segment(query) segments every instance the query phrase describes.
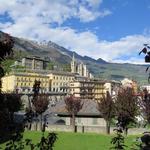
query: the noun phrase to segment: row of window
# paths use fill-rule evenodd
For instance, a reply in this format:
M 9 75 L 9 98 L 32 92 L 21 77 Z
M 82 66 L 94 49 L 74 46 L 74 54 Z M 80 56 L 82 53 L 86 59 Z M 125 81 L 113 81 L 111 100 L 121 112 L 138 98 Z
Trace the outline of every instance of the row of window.
M 62 80 L 73 80 L 73 78 L 72 77 L 62 76 L 54 76 L 53 79 Z
M 62 82 L 54 82 L 52 83 L 54 87 L 55 85 L 58 86 L 68 86 L 68 83 Z
M 69 90 L 65 89 L 57 88 L 52 88 L 52 92 L 67 92 Z
M 23 83 L 18 83 L 15 85 L 23 87 L 25 86 L 26 88 L 26 86 L 30 87 L 33 86 L 33 83 L 28 82 L 30 83 L 28 83 L 24 82 L 26 83 L 21 82 Z M 42 82 L 41 87 L 47 87 L 47 83 L 45 83 L 43 84 Z
M 20 82 L 21 80 L 21 82 L 25 81 L 29 82 L 27 81 L 32 82 L 30 81 L 34 82 L 36 80 L 43 82 L 48 82 L 50 80 L 46 79 L 38 78 L 33 79 L 35 78 L 22 77 L 21 78 L 17 77 L 17 81 Z

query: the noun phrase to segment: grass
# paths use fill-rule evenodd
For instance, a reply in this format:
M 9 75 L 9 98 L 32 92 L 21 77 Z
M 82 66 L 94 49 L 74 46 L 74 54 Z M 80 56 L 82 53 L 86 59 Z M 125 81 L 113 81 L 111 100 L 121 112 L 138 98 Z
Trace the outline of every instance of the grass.
M 112 134 L 111 136 L 107 135 L 91 133 L 83 133 L 85 134 L 79 133 L 73 133 L 59 132 L 58 135 L 58 139 L 55 144 L 54 150 L 109 150 L 109 149 L 111 146 L 110 142 L 112 137 Z M 30 138 L 34 143 L 38 143 L 37 142 L 41 136 L 41 132 L 31 131 L 26 131 L 24 134 L 24 138 Z M 127 147 L 126 150 L 130 150 L 131 144 L 133 144 L 134 140 L 137 137 L 135 136 L 128 136 L 125 141 L 125 144 L 128 145 L 128 149 Z M 4 145 L 3 143 L 2 147 Z

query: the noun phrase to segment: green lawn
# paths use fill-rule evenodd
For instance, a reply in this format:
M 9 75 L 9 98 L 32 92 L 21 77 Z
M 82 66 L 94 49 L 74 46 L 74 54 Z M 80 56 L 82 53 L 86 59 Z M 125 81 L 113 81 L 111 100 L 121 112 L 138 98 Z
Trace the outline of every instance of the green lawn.
M 100 134 L 88 133 L 81 134 L 83 133 L 69 133 L 59 132 L 58 135 L 58 139 L 55 144 L 54 150 L 109 150 L 109 149 L 111 146 L 110 142 L 112 137 L 113 136 L 104 135 Z M 41 134 L 40 132 L 30 131 L 31 132 L 27 131 L 29 132 L 25 132 L 24 137 L 27 138 L 33 139 L 33 142 L 37 142 L 39 139 Z M 126 142 L 126 143 L 129 147 L 127 150 L 130 150 L 130 145 L 132 144 L 136 136 L 128 136 Z

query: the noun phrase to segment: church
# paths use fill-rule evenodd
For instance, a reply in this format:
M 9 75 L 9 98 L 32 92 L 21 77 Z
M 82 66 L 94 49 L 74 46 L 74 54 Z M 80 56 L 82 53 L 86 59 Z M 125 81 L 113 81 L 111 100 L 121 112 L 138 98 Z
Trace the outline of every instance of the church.
M 77 63 L 77 61 L 75 59 L 74 52 L 73 55 L 71 63 L 71 73 L 76 73 L 80 75 L 81 76 L 89 78 L 93 78 L 93 76 L 89 71 L 87 67 L 83 62 L 79 63 Z

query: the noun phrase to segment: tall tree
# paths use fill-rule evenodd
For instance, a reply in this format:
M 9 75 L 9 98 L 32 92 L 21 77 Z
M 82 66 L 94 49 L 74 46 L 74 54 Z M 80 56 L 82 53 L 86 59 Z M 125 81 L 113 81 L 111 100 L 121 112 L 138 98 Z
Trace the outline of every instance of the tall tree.
M 114 102 L 109 92 L 107 90 L 106 95 L 102 95 L 102 96 L 97 102 L 97 108 L 100 113 L 101 116 L 105 119 L 106 123 L 106 133 L 109 134 L 110 134 L 110 125 L 111 121 L 114 116 Z
M 1 85 L 2 87 L 1 79 L 4 75 L 4 70 L 1 64 L 3 60 L 5 60 L 7 57 L 8 56 L 13 53 L 12 47 L 13 49 L 14 42 L 12 38 L 12 37 L 7 34 L 1 34 L 0 37 L 0 93 L 1 91 Z
M 75 117 L 80 110 L 82 109 L 83 105 L 82 101 L 80 101 L 82 100 L 72 95 L 70 96 L 65 98 L 66 109 L 69 113 L 71 115 L 72 119 L 71 123 L 73 128 L 73 131 L 76 132 L 75 125 Z
M 32 101 L 32 105 L 27 109 L 26 117 L 27 115 L 27 122 L 29 123 L 29 127 L 27 128 L 31 129 L 31 128 L 33 117 L 36 117 L 36 120 L 39 115 L 41 119 L 40 118 L 41 124 L 41 131 L 42 129 L 42 114 L 47 110 L 49 102 L 48 97 L 48 95 L 44 94 L 39 94 L 40 88 L 40 86 L 41 82 L 36 80 L 35 81 L 33 87 L 33 92 L 34 92 Z
M 41 131 L 43 129 L 42 126 L 43 128 L 42 121 L 42 115 L 48 108 L 49 101 L 48 100 L 48 96 L 45 94 L 40 94 L 42 95 L 38 95 L 34 103 L 34 109 L 37 114 L 40 115 L 41 121 Z
M 134 95 L 133 89 L 131 88 L 121 88 L 119 91 L 115 101 L 115 114 L 117 118 L 118 122 L 118 126 L 122 128 L 125 132 L 127 134 L 128 129 L 128 125 L 131 123 L 135 123 L 135 119 L 137 119 L 134 117 L 138 116 L 139 112 L 139 106 L 138 97 Z
M 2 62 L 8 58 L 13 52 L 12 47 L 13 49 L 14 42 L 12 38 L 12 37 L 7 34 L 1 33 L 0 36 L 0 101 L 1 99 L 0 106 L 0 140 L 4 138 L 4 135 L 6 135 L 9 133 L 5 131 L 11 130 L 10 129 L 10 125 L 11 127 L 14 123 L 13 120 L 13 116 L 14 112 L 19 110 L 21 106 L 21 101 L 19 96 L 15 94 L 11 93 L 12 94 L 5 94 L 1 92 L 1 88 L 2 84 L 1 79 L 4 75 L 4 70 L 2 66 Z M 4 133 L 6 134 L 3 134 Z

